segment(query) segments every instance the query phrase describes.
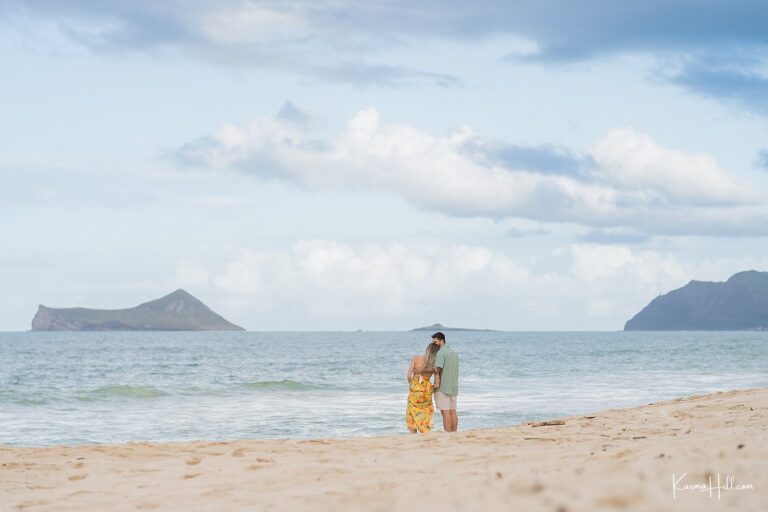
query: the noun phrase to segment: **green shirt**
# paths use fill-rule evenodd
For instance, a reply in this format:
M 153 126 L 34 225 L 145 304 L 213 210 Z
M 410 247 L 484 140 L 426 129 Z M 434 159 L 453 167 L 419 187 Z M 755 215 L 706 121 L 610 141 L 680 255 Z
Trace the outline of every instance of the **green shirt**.
M 458 395 L 458 389 L 459 359 L 457 353 L 450 348 L 444 345 L 437 353 L 435 361 L 435 366 L 442 369 L 440 377 L 440 385 L 438 391 L 442 392 L 449 395 Z

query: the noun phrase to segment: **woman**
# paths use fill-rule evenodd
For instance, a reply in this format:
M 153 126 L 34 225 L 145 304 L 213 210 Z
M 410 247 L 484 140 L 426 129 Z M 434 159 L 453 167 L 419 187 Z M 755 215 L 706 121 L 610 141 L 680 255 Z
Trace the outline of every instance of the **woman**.
M 439 347 L 436 343 L 429 343 L 423 356 L 413 356 L 406 376 L 409 383 L 409 392 L 406 410 L 406 425 L 410 433 L 428 432 L 432 429 L 434 409 L 432 399 L 433 391 L 439 387 L 439 375 L 433 366 Z M 430 379 L 434 375 L 435 381 L 434 386 Z

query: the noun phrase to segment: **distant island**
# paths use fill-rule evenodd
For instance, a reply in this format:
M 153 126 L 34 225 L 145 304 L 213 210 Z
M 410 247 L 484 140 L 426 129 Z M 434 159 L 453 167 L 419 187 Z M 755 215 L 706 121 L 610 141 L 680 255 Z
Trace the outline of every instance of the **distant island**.
M 692 281 L 683 287 L 656 298 L 625 324 L 624 331 L 649 330 L 768 330 L 768 272 L 744 271 L 734 275 L 725 282 L 716 282 Z
M 70 308 L 51 308 L 41 304 L 32 321 L 32 331 L 129 331 L 133 330 L 146 331 L 215 331 L 219 330 L 243 331 L 243 328 L 229 322 L 209 308 L 199 300 L 184 290 L 179 289 L 161 298 L 141 304 L 133 308 L 112 310 L 92 309 L 80 307 Z
M 489 329 L 476 329 L 468 328 L 448 327 L 438 323 L 429 326 L 419 327 L 411 330 L 410 332 L 423 331 L 429 331 L 433 332 L 440 331 L 457 331 L 480 332 L 493 332 Z

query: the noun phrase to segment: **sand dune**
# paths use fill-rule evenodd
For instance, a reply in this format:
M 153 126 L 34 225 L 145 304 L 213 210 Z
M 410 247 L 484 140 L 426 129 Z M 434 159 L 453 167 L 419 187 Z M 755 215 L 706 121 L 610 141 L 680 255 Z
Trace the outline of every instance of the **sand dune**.
M 559 511 L 630 510 L 645 511 L 768 510 L 768 388 L 680 399 L 624 410 L 611 410 L 564 418 L 565 425 L 535 427 L 531 425 L 445 434 L 440 432 L 348 440 L 310 440 L 161 443 L 36 448 L 0 447 L 0 510 L 95 511 L 151 510 L 174 511 L 338 510 L 407 511 L 415 510 Z M 689 486 L 716 485 L 719 473 L 721 487 L 752 486 L 741 490 L 729 489 L 698 491 Z M 678 484 L 673 498 L 673 472 Z

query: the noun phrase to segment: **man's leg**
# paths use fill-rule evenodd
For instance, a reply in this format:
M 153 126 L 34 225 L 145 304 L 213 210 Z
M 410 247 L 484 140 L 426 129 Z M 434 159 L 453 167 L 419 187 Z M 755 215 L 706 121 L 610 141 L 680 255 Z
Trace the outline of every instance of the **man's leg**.
M 449 408 L 450 412 L 451 432 L 456 432 L 458 427 L 457 404 L 457 395 L 450 395 L 450 406 Z
M 434 393 L 434 399 L 436 408 L 440 410 L 442 417 L 443 425 L 445 432 L 451 432 L 453 421 L 451 415 L 451 405 L 450 396 L 438 391 Z
M 450 410 L 441 410 L 442 419 L 445 432 L 451 432 L 452 430 L 453 422 L 451 412 Z
M 456 432 L 458 427 L 458 418 L 457 414 L 456 409 L 453 409 L 448 412 L 450 412 L 451 422 L 451 430 L 452 432 Z

